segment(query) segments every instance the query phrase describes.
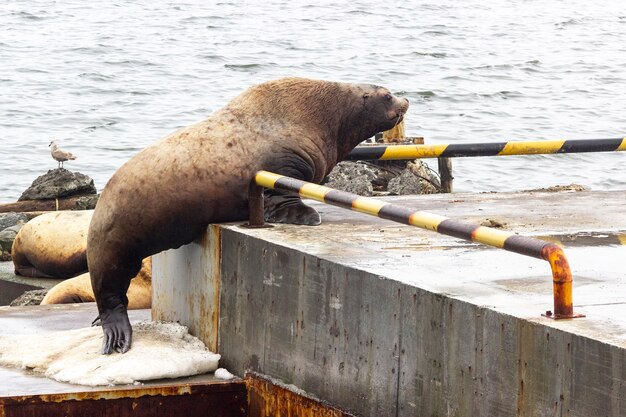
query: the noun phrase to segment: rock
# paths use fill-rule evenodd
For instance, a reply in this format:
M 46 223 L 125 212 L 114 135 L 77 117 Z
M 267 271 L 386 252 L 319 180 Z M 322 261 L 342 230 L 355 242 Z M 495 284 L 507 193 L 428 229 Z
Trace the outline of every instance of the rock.
M 95 194 L 97 195 L 90 195 L 81 197 L 77 199 L 75 203 L 78 210 L 94 210 L 99 197 L 99 195 Z
M 376 167 L 373 167 L 361 162 L 340 162 L 331 172 L 324 181 L 323 184 L 331 188 L 340 190 L 364 196 L 370 196 L 374 193 L 372 183 L 377 177 Z
M 23 213 L 17 213 L 14 212 L 10 213 L 0 213 L 0 231 L 1 231 L 9 227 L 14 226 L 20 222 L 25 223 L 30 220 L 31 216 Z
M 409 170 L 408 169 L 403 171 L 401 175 L 389 181 L 387 191 L 392 195 L 402 195 L 421 194 L 422 188 L 422 181 Z
M 387 187 L 387 191 L 392 195 L 403 195 L 426 194 L 438 193 L 441 189 L 440 181 L 436 174 L 425 163 L 420 160 L 407 162 L 406 169 L 402 171 L 400 175 L 390 180 Z
M 345 161 L 338 164 L 322 183 L 328 187 L 364 196 L 381 195 L 390 195 L 427 194 L 440 192 L 441 187 L 439 178 L 426 164 L 419 160 L 413 161 L 359 161 L 355 162 Z
M 10 306 L 20 306 L 39 305 L 44 297 L 48 291 L 48 289 L 40 289 L 38 290 L 33 290 L 27 291 L 17 298 L 10 303 Z
M 42 200 L 79 195 L 88 195 L 97 193 L 93 179 L 81 173 L 73 172 L 63 168 L 50 170 L 45 174 L 37 178 L 32 184 L 20 197 L 17 201 L 32 200 Z
M 440 179 L 437 174 L 430 169 L 427 164 L 417 158 L 416 160 L 412 161 L 407 164 L 407 169 L 411 171 L 414 175 L 420 178 L 421 186 L 421 194 L 430 194 L 437 193 L 441 192 L 441 183 Z
M 4 252 L 11 253 L 11 249 L 14 241 L 17 234 L 21 228 L 25 223 L 20 221 L 16 225 L 12 226 L 0 231 L 0 249 Z

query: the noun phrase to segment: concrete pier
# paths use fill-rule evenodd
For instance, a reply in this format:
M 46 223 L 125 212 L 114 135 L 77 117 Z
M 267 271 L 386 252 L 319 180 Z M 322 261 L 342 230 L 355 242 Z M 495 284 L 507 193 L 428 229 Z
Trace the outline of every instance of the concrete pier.
M 200 241 L 153 257 L 154 285 L 153 319 L 179 320 L 222 355 L 222 365 L 242 377 L 249 370 L 272 377 L 360 416 L 626 416 L 626 276 L 622 262 L 626 254 L 626 218 L 623 214 L 626 192 L 592 192 L 584 191 L 438 195 L 388 198 L 397 204 L 541 238 L 562 243 L 574 274 L 574 309 L 586 318 L 556 321 L 540 315 L 552 309 L 552 276 L 547 262 L 312 202 L 322 215 L 323 225 L 315 227 L 280 225 L 263 229 L 249 229 L 236 225 L 212 225 Z

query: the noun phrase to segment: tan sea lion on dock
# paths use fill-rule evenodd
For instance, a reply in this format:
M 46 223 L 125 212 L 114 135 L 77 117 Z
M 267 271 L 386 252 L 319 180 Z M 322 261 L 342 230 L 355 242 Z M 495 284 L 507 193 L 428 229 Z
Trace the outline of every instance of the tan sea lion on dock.
M 103 190 L 91 223 L 88 239 L 88 263 L 104 335 L 102 353 L 108 354 L 115 350 L 125 352 L 131 347 L 132 329 L 128 320 L 126 291 L 132 277 L 138 272 L 143 258 L 167 249 L 187 244 L 200 235 L 209 223 L 245 220 L 248 215 L 248 187 L 257 170 L 267 170 L 299 179 L 319 183 L 356 145 L 377 133 L 391 128 L 401 121 L 409 105 L 408 100 L 395 97 L 385 88 L 373 85 L 340 83 L 298 78 L 286 78 L 261 84 L 248 89 L 206 120 L 175 132 L 134 156 L 115 173 Z M 266 192 L 266 217 L 269 221 L 313 225 L 320 223 L 319 213 L 303 203 L 297 195 L 280 192 Z
M 42 305 L 53 304 L 82 303 L 95 301 L 95 297 L 91 285 L 90 273 L 86 273 L 61 282 L 50 289 L 41 302 Z M 151 256 L 143 260 L 141 269 L 137 275 L 132 279 L 126 295 L 129 301 L 128 309 L 146 309 L 151 307 Z
M 57 278 L 70 278 L 83 273 L 87 271 L 87 258 L 86 254 L 88 229 L 93 213 L 93 209 L 83 211 L 62 211 L 45 213 L 32 219 L 21 228 L 13 243 L 11 254 L 16 274 L 28 277 Z

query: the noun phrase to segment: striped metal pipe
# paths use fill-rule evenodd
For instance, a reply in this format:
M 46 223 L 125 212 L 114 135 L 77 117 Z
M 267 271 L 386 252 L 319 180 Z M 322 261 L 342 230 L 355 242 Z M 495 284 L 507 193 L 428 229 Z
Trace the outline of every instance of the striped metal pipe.
M 307 198 L 405 224 L 414 226 L 463 239 L 480 243 L 548 261 L 552 269 L 554 292 L 554 313 L 547 311 L 546 316 L 557 319 L 574 318 L 572 296 L 572 277 L 570 267 L 563 251 L 558 245 L 540 240 L 469 223 L 422 211 L 417 211 L 380 200 L 361 196 L 265 171 L 257 171 L 253 183 L 261 190 L 265 188 L 289 191 L 297 193 L 303 198 Z M 250 210 L 251 226 L 258 227 L 263 224 L 262 213 L 253 213 L 254 209 L 258 211 L 258 195 L 261 193 L 256 191 L 256 196 L 249 196 L 255 203 L 257 208 Z M 251 194 L 255 192 L 251 186 Z
M 614 138 L 610 139 L 562 140 L 485 143 L 424 145 L 365 146 L 356 147 L 348 156 L 347 160 L 394 160 L 428 158 L 451 157 L 502 156 L 519 155 L 548 154 L 571 153 L 598 152 L 626 151 L 626 138 Z

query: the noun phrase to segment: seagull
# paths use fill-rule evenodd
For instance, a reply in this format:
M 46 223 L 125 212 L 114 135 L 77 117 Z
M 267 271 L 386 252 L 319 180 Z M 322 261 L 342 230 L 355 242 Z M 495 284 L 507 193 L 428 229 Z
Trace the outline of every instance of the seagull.
M 52 141 L 49 145 L 51 148 L 51 154 L 52 158 L 59 162 L 59 168 L 63 168 L 63 162 L 69 160 L 74 160 L 77 158 L 72 153 L 59 149 L 56 141 Z

